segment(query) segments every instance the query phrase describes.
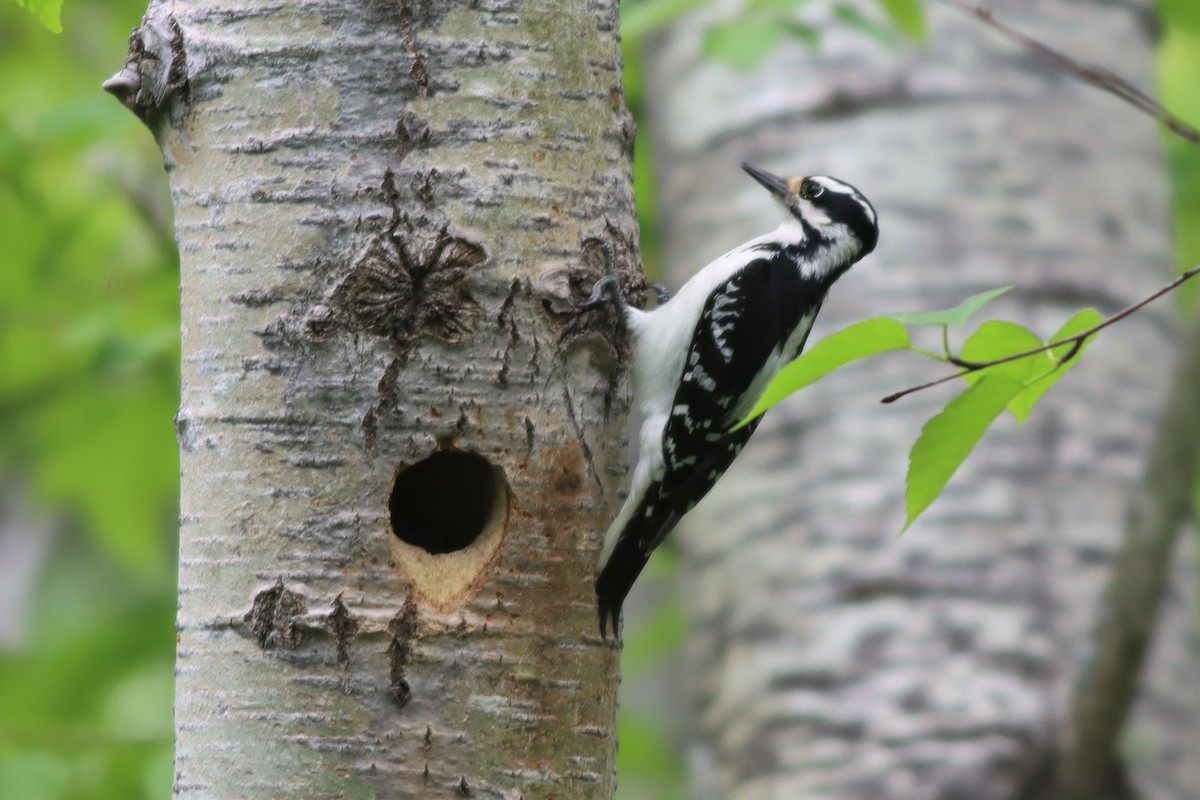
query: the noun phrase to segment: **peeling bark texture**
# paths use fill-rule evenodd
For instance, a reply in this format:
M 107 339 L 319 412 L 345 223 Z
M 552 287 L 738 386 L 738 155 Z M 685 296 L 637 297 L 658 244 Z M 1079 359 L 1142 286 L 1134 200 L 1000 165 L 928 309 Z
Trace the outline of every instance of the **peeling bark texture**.
M 689 754 L 694 798 L 1017 800 L 1048 797 L 1073 684 L 1093 653 L 1088 646 L 1132 491 L 1144 466 L 1172 366 L 1176 334 L 1170 301 L 1152 305 L 1099 338 L 1076 369 L 1051 391 L 1024 427 L 1002 418 L 923 519 L 899 539 L 907 449 L 947 396 L 930 390 L 882 407 L 880 396 L 943 373 L 914 356 L 881 357 L 822 381 L 772 411 L 734 468 L 687 520 L 677 536 L 691 633 L 685 663 L 692 667 Z M 704 19 L 692 17 L 652 42 L 647 51 L 647 104 L 657 160 L 669 283 L 676 285 L 712 256 L 775 225 L 779 211 L 737 168 L 743 159 L 778 172 L 834 175 L 856 184 L 874 203 L 881 218 L 880 248 L 833 287 L 813 340 L 855 319 L 883 312 L 949 307 L 973 292 L 1010 283 L 1017 287 L 988 309 L 1048 335 L 1081 306 L 1110 313 L 1159 287 L 1170 275 L 1163 176 L 1155 125 L 1116 100 L 1049 68 L 962 15 L 931 3 L 929 50 L 887 49 L 831 20 L 819 51 L 786 45 L 749 77 L 707 61 L 699 48 Z M 1198 766 L 1194 574 L 1189 548 L 1177 564 L 1162 624 L 1122 750 L 1130 791 L 1155 800 L 1194 799 Z M 1058 48 L 1151 86 L 1147 3 L 1012 0 L 990 4 L 996 15 Z
M 131 42 L 130 60 L 107 87 L 140 113 L 158 137 L 170 175 L 182 261 L 183 387 L 177 424 L 182 460 L 176 783 L 177 798 L 611 797 L 618 649 L 598 637 L 592 583 L 598 538 L 616 508 L 623 472 L 626 398 L 619 379 L 626 349 L 609 315 L 574 311 L 602 270 L 589 238 L 614 239 L 621 268 L 638 275 L 628 116 L 622 91 L 616 0 L 393 0 L 288 2 L 177 0 L 153 4 Z

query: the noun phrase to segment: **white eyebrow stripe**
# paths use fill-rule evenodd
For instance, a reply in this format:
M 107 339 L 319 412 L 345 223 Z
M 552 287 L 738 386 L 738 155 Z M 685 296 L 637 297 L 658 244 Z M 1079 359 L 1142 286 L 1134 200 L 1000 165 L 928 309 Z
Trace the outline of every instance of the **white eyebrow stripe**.
M 858 192 L 851 186 L 837 179 L 826 176 L 813 176 L 810 180 L 816 181 L 827 188 L 845 194 L 858 194 Z
M 824 186 L 829 190 L 848 195 L 858 201 L 870 218 L 872 224 L 877 226 L 877 215 L 872 206 L 859 191 L 852 186 L 830 176 L 812 176 L 810 179 Z

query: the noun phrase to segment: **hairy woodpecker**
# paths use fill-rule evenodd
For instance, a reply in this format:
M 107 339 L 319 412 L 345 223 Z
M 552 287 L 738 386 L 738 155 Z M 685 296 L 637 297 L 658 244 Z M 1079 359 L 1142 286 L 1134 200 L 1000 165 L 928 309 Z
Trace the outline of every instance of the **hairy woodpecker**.
M 778 370 L 799 355 L 828 289 L 841 274 L 875 247 L 878 236 L 876 212 L 863 195 L 851 185 L 827 176 L 784 178 L 745 163 L 741 167 L 781 202 L 788 214 L 780 227 L 723 255 L 692 276 L 672 299 L 659 292 L 660 305 L 648 312 L 633 307 L 623 298 L 607 252 L 608 273 L 581 307 L 591 308 L 611 298 L 619 307 L 633 341 L 632 384 L 644 418 L 638 439 L 639 454 L 627 499 L 604 537 L 596 583 L 601 635 L 606 636 L 609 619 L 616 635 L 622 604 L 655 547 L 706 494 L 735 459 L 757 426 L 756 421 L 731 433 L 730 428 L 745 416 Z

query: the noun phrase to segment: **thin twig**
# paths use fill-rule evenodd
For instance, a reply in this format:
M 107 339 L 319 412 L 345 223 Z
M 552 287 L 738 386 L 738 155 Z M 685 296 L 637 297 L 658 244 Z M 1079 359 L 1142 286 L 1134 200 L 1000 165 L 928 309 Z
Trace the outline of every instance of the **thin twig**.
M 1145 298 L 1103 320 L 1099 323 L 1075 335 L 1034 348 L 989 361 L 974 363 L 953 374 L 888 395 L 880 401 L 885 404 L 891 403 L 907 395 L 947 382 L 974 372 L 1014 361 L 1054 349 L 1066 345 L 1072 345 L 1067 353 L 1055 360 L 1060 364 L 1065 363 L 1077 354 L 1087 338 L 1128 316 L 1151 302 L 1172 291 L 1194 276 L 1200 273 L 1200 264 L 1184 272 L 1164 287 Z
M 1200 131 L 1169 112 L 1155 100 L 1127 81 L 1106 68 L 1077 61 L 1043 44 L 996 20 L 990 10 L 963 0 L 939 0 L 944 4 L 972 15 L 1007 38 L 1019 44 L 1032 53 L 1084 82 L 1110 93 L 1156 119 L 1181 138 L 1194 143 L 1200 143 Z

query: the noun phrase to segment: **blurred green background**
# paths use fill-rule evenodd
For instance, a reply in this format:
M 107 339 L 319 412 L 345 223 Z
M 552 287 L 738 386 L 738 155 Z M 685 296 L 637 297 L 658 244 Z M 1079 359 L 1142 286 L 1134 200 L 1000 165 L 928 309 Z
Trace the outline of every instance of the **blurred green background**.
M 171 786 L 174 578 L 178 464 L 171 419 L 178 402 L 178 274 L 165 177 L 153 138 L 135 117 L 98 88 L 121 64 L 130 30 L 144 10 L 144 2 L 71 2 L 65 10 L 63 34 L 53 34 L 11 0 L 2 1 L 0 14 L 0 798 L 163 798 Z
M 0 0 L 0 798 L 167 798 L 171 784 L 177 482 L 178 464 L 172 421 L 178 394 L 178 273 L 166 181 L 157 147 L 143 125 L 99 87 L 121 65 L 130 29 L 140 19 L 146 0 L 67 0 L 60 34 L 52 33 L 12 0 Z M 619 769 L 623 799 L 683 797 L 683 768 L 670 723 L 627 705 L 622 713 Z M 626 632 L 625 683 L 635 686 L 671 658 L 683 636 L 682 612 L 670 589 L 671 555 L 665 550 L 652 561 L 641 606 Z M 1158 4 L 1167 24 L 1160 49 L 1159 90 L 1170 108 L 1195 123 L 1200 116 L 1200 2 L 1164 0 Z M 1174 188 L 1177 255 L 1184 266 L 1200 258 L 1200 208 L 1200 151 L 1170 138 L 1166 148 Z M 795 10 L 804 2 L 747 2 L 771 11 L 709 32 L 707 50 L 736 69 L 753 69 L 765 36 L 777 42 L 771 15 Z M 705 0 L 627 0 L 624 5 L 627 84 L 635 116 L 642 117 L 638 46 L 646 32 Z M 636 178 L 648 270 L 658 266 L 653 223 L 652 156 L 644 123 L 639 125 Z M 924 33 L 917 3 L 892 3 L 891 27 L 918 41 Z M 785 34 L 817 46 L 819 33 L 794 23 Z M 868 19 L 845 19 L 846 24 L 878 25 Z

